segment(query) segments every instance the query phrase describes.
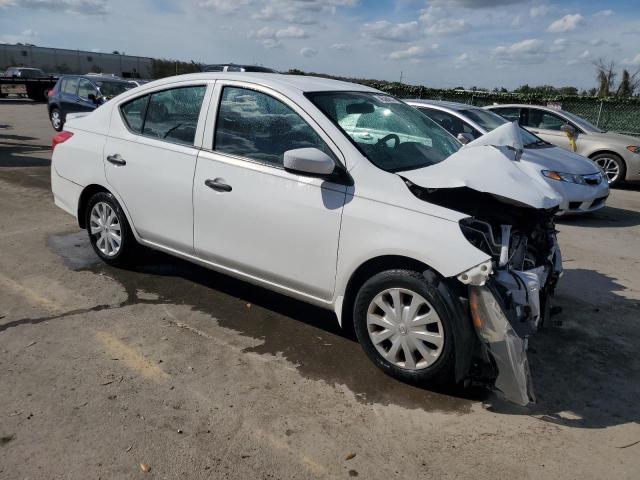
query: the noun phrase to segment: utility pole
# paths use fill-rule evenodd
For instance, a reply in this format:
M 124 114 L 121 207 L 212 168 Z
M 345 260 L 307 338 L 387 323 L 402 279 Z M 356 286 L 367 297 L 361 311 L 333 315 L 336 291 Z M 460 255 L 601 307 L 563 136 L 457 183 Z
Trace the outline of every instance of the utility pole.
M 400 73 L 400 78 L 399 83 L 402 84 L 403 74 L 402 70 Z

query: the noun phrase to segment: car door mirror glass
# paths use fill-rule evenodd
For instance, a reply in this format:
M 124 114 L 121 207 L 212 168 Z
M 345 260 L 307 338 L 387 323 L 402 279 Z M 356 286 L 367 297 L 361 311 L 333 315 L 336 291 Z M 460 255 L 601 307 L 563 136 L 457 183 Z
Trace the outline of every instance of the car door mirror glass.
M 576 136 L 577 132 L 575 128 L 571 125 L 569 124 L 565 124 L 561 126 L 560 130 L 563 132 L 572 136 Z
M 324 176 L 332 174 L 335 169 L 335 162 L 331 157 L 322 151 L 316 148 L 301 148 L 289 150 L 284 153 L 284 166 L 285 170 L 295 173 L 311 175 L 312 176 Z

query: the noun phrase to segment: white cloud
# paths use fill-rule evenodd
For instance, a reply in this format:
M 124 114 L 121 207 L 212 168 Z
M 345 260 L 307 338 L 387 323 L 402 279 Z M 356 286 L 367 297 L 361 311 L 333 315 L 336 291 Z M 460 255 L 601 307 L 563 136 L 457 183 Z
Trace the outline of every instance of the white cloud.
M 418 22 L 414 21 L 406 23 L 392 23 L 385 20 L 365 24 L 362 29 L 363 34 L 373 39 L 400 42 L 408 42 L 417 38 L 420 33 Z
M 108 13 L 108 0 L 0 0 L 0 7 L 20 7 L 28 9 L 46 10 L 86 15 L 103 15 Z
M 522 18 L 521 15 L 518 15 L 514 17 L 510 25 L 513 27 L 518 27 L 520 26 L 522 22 Z
M 624 59 L 623 62 L 626 65 L 631 65 L 636 66 L 640 65 L 640 53 L 636 55 L 635 56 L 635 57 L 627 59 Z
M 460 18 L 456 19 L 441 19 L 436 21 L 426 28 L 429 34 L 440 35 L 449 35 L 459 33 L 466 30 L 468 26 L 467 22 L 463 19 Z
M 555 33 L 559 33 L 566 32 L 574 30 L 585 23 L 584 18 L 581 14 L 569 14 L 562 17 L 562 18 L 551 23 L 547 29 L 548 32 Z
M 284 21 L 292 24 L 309 25 L 318 23 L 328 15 L 334 15 L 338 7 L 353 7 L 357 5 L 358 0 L 300 0 L 296 1 L 286 0 L 246 0 L 251 2 L 251 7 L 260 9 L 252 15 L 252 19 L 264 21 Z
M 587 59 L 591 57 L 591 52 L 587 49 L 586 49 L 577 57 L 580 59 Z
M 278 30 L 275 35 L 278 38 L 297 38 L 295 39 L 307 38 L 309 36 L 305 30 L 299 27 L 291 26 L 283 29 Z
M 419 63 L 420 61 L 439 48 L 439 44 L 433 44 L 428 47 L 417 45 L 413 45 L 401 50 L 393 51 L 382 57 L 391 60 L 406 60 L 412 63 Z
M 553 9 L 553 7 L 549 5 L 545 4 L 540 4 L 534 6 L 530 8 L 529 13 L 530 17 L 533 18 L 543 17 L 550 13 Z
M 595 46 L 600 46 L 605 44 L 606 43 L 603 39 L 599 38 L 595 38 L 589 41 L 589 43 L 590 45 Z
M 331 47 L 333 50 L 342 51 L 348 51 L 352 50 L 352 46 L 350 44 L 344 43 L 338 43 L 331 45 Z
M 566 50 L 569 44 L 568 40 L 565 38 L 559 38 L 553 41 L 553 43 L 549 49 L 551 53 L 554 53 Z
M 613 10 L 607 9 L 606 10 L 602 10 L 597 12 L 593 15 L 595 18 L 603 18 L 612 16 L 615 12 Z
M 262 40 L 262 44 L 265 48 L 270 49 L 274 49 L 282 47 L 282 41 L 271 38 L 267 38 L 267 39 Z
M 308 58 L 316 56 L 318 54 L 318 50 L 316 48 L 310 47 L 304 47 L 300 50 L 300 54 L 304 57 Z
M 545 58 L 547 52 L 542 41 L 538 39 L 526 39 L 522 41 L 514 43 L 508 46 L 498 46 L 492 50 L 492 55 L 499 63 L 532 64 L 541 63 Z

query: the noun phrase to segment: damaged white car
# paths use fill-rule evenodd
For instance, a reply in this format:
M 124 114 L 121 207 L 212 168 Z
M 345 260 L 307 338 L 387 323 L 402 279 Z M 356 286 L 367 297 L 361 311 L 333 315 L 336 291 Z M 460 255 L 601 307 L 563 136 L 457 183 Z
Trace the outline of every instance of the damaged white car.
M 395 98 L 365 86 L 311 77 L 245 73 L 202 73 L 158 80 L 124 93 L 89 114 L 70 119 L 53 141 L 52 187 L 56 204 L 77 218 L 98 256 L 113 266 L 135 262 L 139 246 L 157 249 L 334 311 L 342 325 L 353 324 L 361 346 L 374 363 L 392 376 L 411 383 L 462 382 L 474 376 L 488 381 L 511 400 L 524 405 L 534 399 L 526 357 L 526 340 L 548 316 L 552 294 L 562 268 L 553 219 L 561 199 L 544 181 L 536 181 L 520 167 L 518 135 L 505 128 L 495 145 L 472 142 L 464 147 L 433 121 Z

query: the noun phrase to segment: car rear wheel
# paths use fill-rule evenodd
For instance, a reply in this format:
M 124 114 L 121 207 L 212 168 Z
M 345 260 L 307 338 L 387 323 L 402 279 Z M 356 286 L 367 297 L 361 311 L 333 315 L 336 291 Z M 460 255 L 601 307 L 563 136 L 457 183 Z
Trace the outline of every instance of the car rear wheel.
M 612 153 L 603 153 L 594 156 L 592 159 L 604 172 L 608 180 L 609 186 L 614 186 L 623 181 L 626 175 L 626 165 L 621 157 Z
M 50 114 L 50 120 L 53 127 L 56 131 L 62 131 L 64 124 L 60 110 L 56 108 L 52 108 Z
M 85 222 L 91 245 L 98 256 L 106 263 L 116 266 L 122 266 L 130 264 L 137 247 L 137 243 L 121 207 L 113 195 L 107 192 L 98 192 L 92 196 L 87 205 L 85 215 Z
M 368 357 L 380 368 L 388 374 L 404 382 L 420 385 L 439 385 L 453 382 L 454 352 L 452 328 L 453 321 L 450 317 L 439 291 L 422 273 L 409 270 L 389 270 L 375 275 L 364 284 L 357 295 L 354 308 L 354 326 L 358 340 Z

